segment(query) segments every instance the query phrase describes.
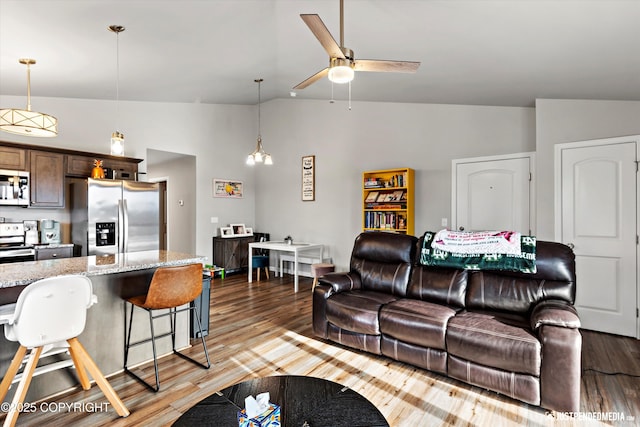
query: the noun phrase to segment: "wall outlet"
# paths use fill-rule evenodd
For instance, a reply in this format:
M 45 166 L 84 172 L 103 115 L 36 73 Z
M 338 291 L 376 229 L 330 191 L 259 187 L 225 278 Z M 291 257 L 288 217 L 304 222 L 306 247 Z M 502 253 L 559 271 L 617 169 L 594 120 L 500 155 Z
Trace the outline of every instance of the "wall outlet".
M 218 223 L 218 217 L 211 217 L 210 220 L 212 224 L 214 224 Z
M 446 227 L 448 224 L 448 219 L 446 218 L 442 218 L 441 221 L 441 226 Z

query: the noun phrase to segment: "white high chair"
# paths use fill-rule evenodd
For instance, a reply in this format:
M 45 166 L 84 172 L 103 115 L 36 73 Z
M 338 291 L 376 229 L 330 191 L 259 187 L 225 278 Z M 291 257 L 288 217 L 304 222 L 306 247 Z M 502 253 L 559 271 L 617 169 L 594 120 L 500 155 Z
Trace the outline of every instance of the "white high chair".
M 97 297 L 93 295 L 91 282 L 87 277 L 76 275 L 54 277 L 37 281 L 26 287 L 19 296 L 15 305 L 3 306 L 0 310 L 0 321 L 4 322 L 5 336 L 9 341 L 18 341 L 20 345 L 0 385 L 0 402 L 4 399 L 12 383 L 19 381 L 11 406 L 4 423 L 5 427 L 15 425 L 19 413 L 16 409 L 22 405 L 33 376 L 63 367 L 74 365 L 80 382 L 84 390 L 88 390 L 91 386 L 86 370 L 89 372 L 118 414 L 123 417 L 129 416 L 129 412 L 77 338 L 83 332 L 86 321 L 86 310 L 97 301 Z M 71 361 L 65 361 L 35 368 L 40 357 L 68 350 L 71 356 Z M 27 350 L 30 350 L 22 374 L 16 375 L 23 363 Z

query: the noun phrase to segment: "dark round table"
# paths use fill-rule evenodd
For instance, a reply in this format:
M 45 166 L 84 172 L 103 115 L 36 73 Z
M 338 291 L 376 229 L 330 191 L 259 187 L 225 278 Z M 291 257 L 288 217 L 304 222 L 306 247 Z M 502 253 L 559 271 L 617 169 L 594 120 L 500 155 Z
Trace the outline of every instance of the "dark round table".
M 284 375 L 252 379 L 233 385 L 213 394 L 199 402 L 180 417 L 173 425 L 178 426 L 238 426 L 237 412 L 244 407 L 244 399 L 250 395 L 255 396 L 266 391 L 270 392 L 270 402 L 281 406 L 281 425 L 285 427 L 289 426 L 328 427 L 389 426 L 384 417 L 376 407 L 364 397 L 347 387 L 331 381 L 313 377 Z

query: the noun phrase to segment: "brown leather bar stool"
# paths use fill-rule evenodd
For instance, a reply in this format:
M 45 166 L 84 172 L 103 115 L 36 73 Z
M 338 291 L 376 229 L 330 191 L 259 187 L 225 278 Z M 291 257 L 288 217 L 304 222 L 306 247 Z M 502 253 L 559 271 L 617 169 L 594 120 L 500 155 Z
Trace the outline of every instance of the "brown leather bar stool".
M 328 273 L 336 271 L 334 264 L 328 263 L 316 263 L 311 265 L 311 270 L 313 278 L 312 291 L 318 283 L 318 279 Z
M 173 353 L 189 361 L 206 369 L 210 368 L 210 361 L 201 326 L 201 322 L 195 305 L 190 304 L 188 308 L 176 308 L 191 302 L 202 293 L 202 264 L 197 264 L 157 268 L 153 276 L 147 294 L 136 296 L 126 299 L 131 305 L 131 310 L 127 335 L 125 343 L 124 370 L 136 379 L 155 392 L 159 391 L 160 387 L 155 339 L 171 336 Z M 193 310 L 195 316 L 206 359 L 206 364 L 197 361 L 177 351 L 175 347 L 175 333 L 176 313 Z M 128 369 L 127 364 L 130 347 L 145 343 L 150 341 L 152 343 L 156 385 L 154 387 Z M 131 336 L 133 313 L 135 307 L 143 309 L 149 314 L 151 337 L 131 343 Z M 154 331 L 154 319 L 170 316 L 171 331 L 157 336 Z M 153 311 L 169 308 L 169 311 L 157 314 Z

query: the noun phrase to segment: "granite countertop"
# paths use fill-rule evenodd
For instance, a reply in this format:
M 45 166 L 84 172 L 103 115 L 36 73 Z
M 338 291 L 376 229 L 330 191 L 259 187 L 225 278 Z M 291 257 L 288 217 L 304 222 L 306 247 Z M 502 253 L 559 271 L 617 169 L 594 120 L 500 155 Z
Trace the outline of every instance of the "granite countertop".
M 104 256 L 98 256 L 78 257 L 6 264 L 0 264 L 0 288 L 27 285 L 39 279 L 64 275 L 77 274 L 92 276 L 120 273 L 166 266 L 181 265 L 193 263 L 204 263 L 208 257 L 177 252 L 158 250 L 126 253 Z
M 72 243 L 66 243 L 54 244 L 50 243 L 48 244 L 35 244 L 34 247 L 36 249 L 46 249 L 48 248 L 53 249 L 69 247 L 73 247 L 75 245 Z

